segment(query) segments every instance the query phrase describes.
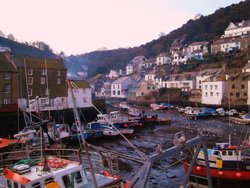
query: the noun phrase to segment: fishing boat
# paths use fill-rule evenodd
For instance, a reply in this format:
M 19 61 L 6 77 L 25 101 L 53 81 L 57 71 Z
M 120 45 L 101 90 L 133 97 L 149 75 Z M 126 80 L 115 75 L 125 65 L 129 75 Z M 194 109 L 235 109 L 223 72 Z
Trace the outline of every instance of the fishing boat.
M 97 115 L 97 122 L 102 123 L 100 124 L 111 123 L 109 122 L 116 123 L 125 123 L 129 121 L 129 119 L 127 115 L 123 114 L 118 111 L 113 111 L 108 114 L 101 114 L 101 113 Z
M 74 150 L 70 149 L 64 150 L 47 150 L 42 151 L 47 155 L 37 155 L 38 151 L 33 151 L 37 154 L 33 156 L 30 152 L 30 158 L 28 159 L 21 160 L 6 168 L 2 171 L 4 183 L 4 186 L 8 187 L 21 188 L 39 187 L 54 188 L 62 188 L 73 187 L 78 188 L 83 187 L 124 187 L 124 184 L 121 178 L 116 177 L 112 177 L 107 171 L 93 174 L 96 180 L 96 186 L 93 180 L 92 174 L 86 170 L 86 164 L 83 164 L 80 155 L 79 150 Z
M 52 123 L 48 123 L 47 127 L 48 131 L 48 133 L 44 133 L 44 138 L 47 139 L 48 135 L 56 142 L 59 142 L 66 143 L 70 141 L 71 135 L 70 129 L 68 124 L 60 124 Z
M 73 124 L 71 129 L 72 131 L 71 140 L 74 141 L 79 141 L 81 136 L 83 134 L 84 139 L 88 140 L 101 137 L 103 136 L 103 129 L 100 123 L 98 122 L 91 122 L 86 125 L 85 127 L 83 124 L 81 128 L 78 125 L 74 124 Z M 81 133 L 81 131 L 80 129 L 82 129 L 82 133 Z
M 110 123 L 108 124 L 104 124 L 102 125 L 103 129 L 103 135 L 106 136 L 119 136 L 121 134 L 125 135 L 129 135 L 133 134 L 134 130 L 135 129 L 129 128 L 123 128 L 121 124 L 119 123 Z
M 250 114 L 245 114 L 240 117 L 229 117 L 230 122 L 241 125 L 249 125 L 250 123 Z
M 230 142 L 226 143 L 216 143 L 213 149 L 208 149 L 208 155 L 210 172 L 212 179 L 214 185 L 218 185 L 218 183 L 224 187 L 237 187 L 241 185 L 244 187 L 246 184 L 248 188 L 250 184 L 250 152 L 249 148 L 250 145 L 248 141 L 244 141 L 242 145 L 240 146 L 231 145 Z M 191 181 L 197 181 L 202 184 L 206 183 L 206 171 L 205 164 L 204 151 L 200 149 L 196 162 L 192 171 L 192 176 Z M 190 165 L 186 160 L 182 162 L 185 170 L 187 172 Z
M 17 144 L 22 144 L 22 141 L 16 139 L 0 138 L 0 152 L 6 152 L 12 150 L 13 147 L 16 147 Z
M 157 116 L 159 115 L 155 114 L 152 114 L 154 115 L 145 115 L 143 116 L 143 120 L 142 120 L 145 126 L 150 125 L 166 125 L 171 124 L 171 120 L 167 118 L 161 118 Z

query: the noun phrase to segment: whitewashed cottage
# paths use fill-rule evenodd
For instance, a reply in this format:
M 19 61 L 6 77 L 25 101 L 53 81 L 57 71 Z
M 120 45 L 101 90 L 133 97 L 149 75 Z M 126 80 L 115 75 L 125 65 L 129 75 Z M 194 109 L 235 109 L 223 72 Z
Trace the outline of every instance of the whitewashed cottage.
M 204 81 L 203 80 L 202 89 L 202 96 L 201 103 L 203 104 L 220 105 L 222 104 L 222 100 L 225 95 L 226 89 L 226 78 L 225 76 L 221 74 L 221 75 L 208 78 Z
M 76 103 L 75 103 L 77 107 L 82 108 L 92 107 L 92 90 L 90 86 L 87 81 L 81 80 L 72 80 L 70 81 L 72 88 L 73 94 L 76 101 Z M 74 101 L 72 100 L 72 96 L 70 91 L 68 88 L 68 106 L 69 108 L 73 108 L 73 105 Z

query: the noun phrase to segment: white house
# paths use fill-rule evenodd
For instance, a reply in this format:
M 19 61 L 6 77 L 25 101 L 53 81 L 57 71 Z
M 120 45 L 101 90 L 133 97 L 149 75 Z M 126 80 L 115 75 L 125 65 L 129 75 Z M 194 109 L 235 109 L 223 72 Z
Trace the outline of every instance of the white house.
M 172 58 L 173 58 L 172 61 L 172 65 L 175 65 L 186 64 L 189 58 L 190 59 L 192 57 L 191 53 L 187 51 L 183 51 L 185 52 L 174 52 Z
M 195 78 L 194 73 L 189 72 L 191 73 L 175 74 L 174 74 L 166 76 L 162 82 L 163 87 L 168 88 L 179 88 L 183 91 L 190 91 L 190 90 L 195 88 Z
M 118 72 L 114 70 L 111 69 L 109 74 L 108 75 L 109 78 L 117 78 L 118 76 Z
M 82 108 L 92 107 L 92 90 L 90 86 L 87 81 L 81 80 L 72 80 L 71 83 L 73 93 L 75 100 L 75 102 L 77 107 Z M 68 108 L 73 108 L 73 102 L 74 102 L 70 91 L 68 88 Z
M 146 74 L 145 75 L 145 81 L 151 81 L 153 84 L 155 80 L 154 79 L 156 75 L 156 72 L 155 71 L 151 71 Z
M 205 54 L 209 53 L 208 52 L 208 47 L 207 49 L 208 43 L 207 41 L 201 41 L 199 42 L 194 42 L 189 45 L 188 48 L 189 53 L 193 54 L 192 55 L 192 59 L 193 58 L 200 60 L 203 60 L 204 53 Z
M 171 59 L 166 53 L 163 53 L 159 54 L 156 58 L 156 65 L 158 66 L 166 64 L 171 64 Z
M 243 35 L 248 34 L 250 33 L 250 20 L 246 21 L 243 20 L 242 22 L 236 23 L 231 22 L 225 31 L 221 38 L 223 38 L 239 36 Z
M 221 75 L 217 76 L 211 77 L 203 81 L 202 88 L 202 96 L 201 103 L 204 104 L 221 105 L 222 103 L 223 96 L 225 96 L 226 88 L 226 80 L 224 76 Z
M 131 88 L 132 88 L 138 85 L 138 82 L 131 76 L 125 76 L 127 77 L 123 77 L 119 78 L 113 82 L 111 84 L 111 97 L 116 98 L 127 98 L 128 93 L 128 89 Z
M 202 82 L 206 80 L 208 78 L 213 76 L 217 76 L 221 74 L 222 73 L 222 69 L 206 69 L 208 70 L 203 70 L 196 73 L 196 83 L 195 85 L 196 89 L 202 89 Z
M 126 75 L 129 75 L 133 73 L 133 65 L 129 63 L 126 67 Z
M 205 53 L 208 53 L 208 47 L 207 49 L 208 42 L 206 41 L 201 41 L 199 42 L 195 42 L 191 43 L 188 47 L 189 52 L 192 53 L 198 50 L 202 50 L 204 54 Z

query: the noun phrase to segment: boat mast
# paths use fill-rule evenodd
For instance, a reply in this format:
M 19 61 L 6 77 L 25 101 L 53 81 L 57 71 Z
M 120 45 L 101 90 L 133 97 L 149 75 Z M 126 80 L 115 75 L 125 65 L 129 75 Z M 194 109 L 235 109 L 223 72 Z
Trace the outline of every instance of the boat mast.
M 27 95 L 28 105 L 29 106 L 30 99 L 29 94 L 28 81 L 27 72 L 26 61 L 24 57 L 24 68 L 25 74 L 26 88 Z M 29 113 L 30 117 L 30 122 L 32 122 L 32 117 L 31 112 Z M 25 124 L 27 127 L 26 121 Z
M 47 59 L 45 56 L 45 66 L 46 80 L 46 95 L 49 101 L 49 105 L 50 103 L 49 93 L 48 78 L 48 72 L 47 63 Z M 50 110 L 48 110 L 48 115 L 50 119 Z
M 83 132 L 83 128 L 82 128 L 79 114 L 77 110 L 76 104 L 76 100 L 73 93 L 71 81 L 69 80 L 67 80 L 67 82 L 70 93 L 72 100 L 73 107 L 73 111 L 75 119 L 76 126 L 78 126 L 80 131 L 80 135 L 81 137 L 82 143 L 86 152 L 87 158 L 87 162 L 88 160 L 91 175 L 93 179 L 94 186 L 95 188 L 99 187 L 97 185 L 96 177 L 95 176 L 93 167 L 91 161 L 88 149 L 88 144 L 85 140 Z

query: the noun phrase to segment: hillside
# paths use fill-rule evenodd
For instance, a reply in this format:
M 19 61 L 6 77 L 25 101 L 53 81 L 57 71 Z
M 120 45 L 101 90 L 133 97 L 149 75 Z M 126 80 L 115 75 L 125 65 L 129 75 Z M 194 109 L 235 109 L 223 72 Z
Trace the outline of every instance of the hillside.
M 51 52 L 49 51 L 43 51 L 37 48 L 30 46 L 26 44 L 21 43 L 14 41 L 11 40 L 6 38 L 0 37 L 0 46 L 4 47 L 8 47 L 10 48 L 12 53 L 16 56 L 26 56 L 30 57 L 45 58 L 43 57 L 52 58 L 57 58 L 57 56 Z
M 232 5 L 228 7 L 219 9 L 214 13 L 208 16 L 204 16 L 197 20 L 190 20 L 185 24 L 181 27 L 171 32 L 167 35 L 157 40 L 154 40 L 139 47 L 132 48 L 126 49 L 120 49 L 105 51 L 98 51 L 80 55 L 66 57 L 67 61 L 66 65 L 70 72 L 74 72 L 81 71 L 81 66 L 85 65 L 89 67 L 89 74 L 104 73 L 111 68 L 117 68 L 115 69 L 123 68 L 127 65 L 130 60 L 137 55 L 144 55 L 148 58 L 152 56 L 155 56 L 161 52 L 169 51 L 170 46 L 174 39 L 181 38 L 185 38 L 184 43 L 188 44 L 195 41 L 201 41 L 206 40 L 212 43 L 213 39 L 219 38 L 222 34 L 231 21 L 235 22 L 239 22 L 243 20 L 250 20 L 250 0 L 245 1 L 238 4 Z

